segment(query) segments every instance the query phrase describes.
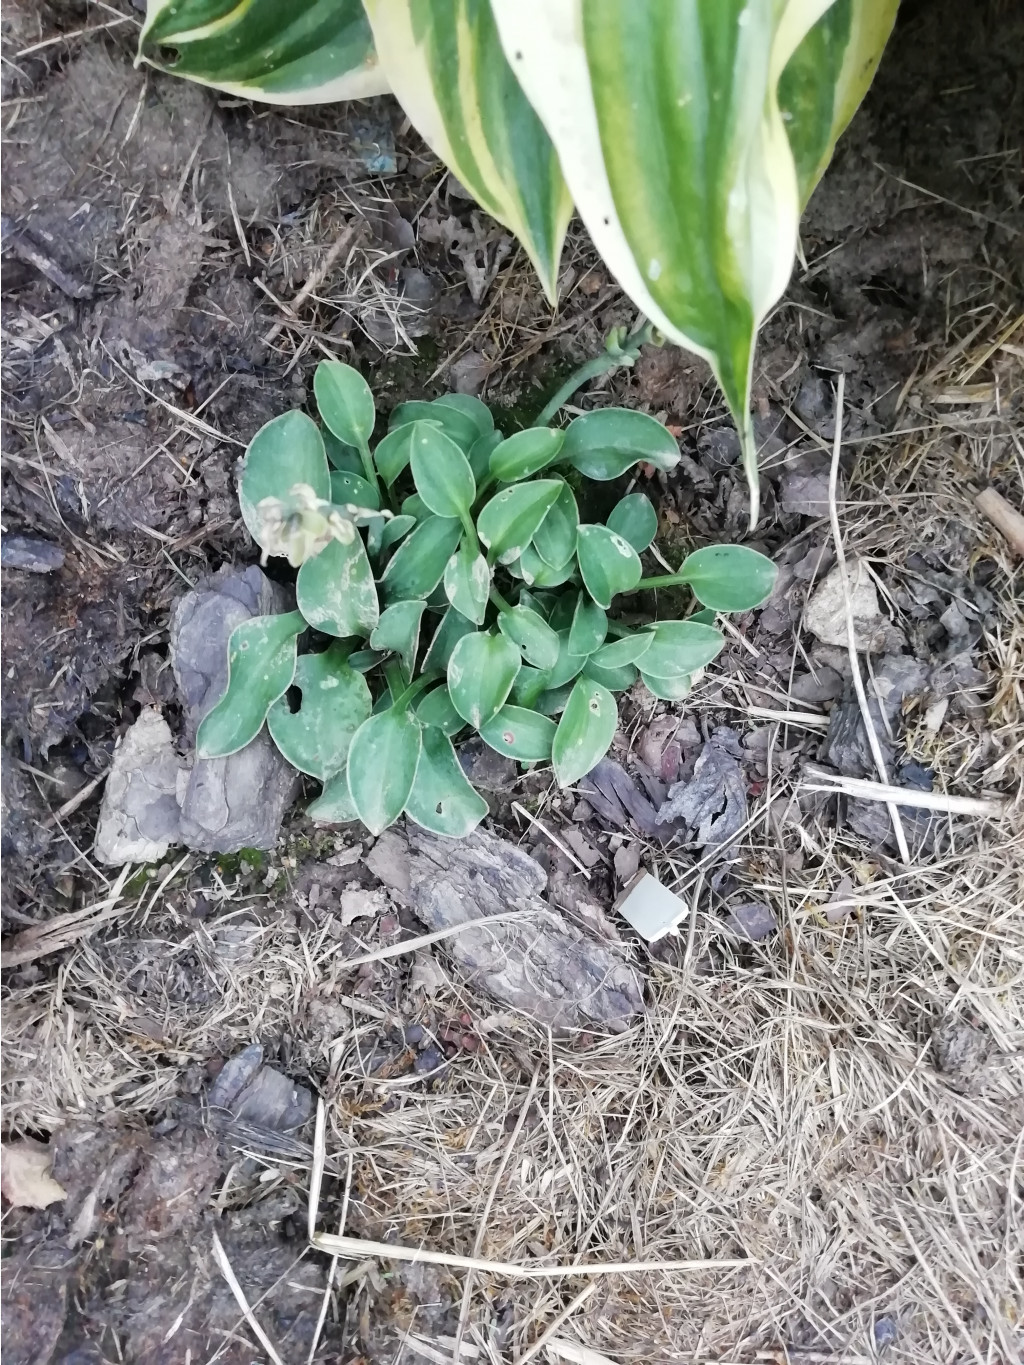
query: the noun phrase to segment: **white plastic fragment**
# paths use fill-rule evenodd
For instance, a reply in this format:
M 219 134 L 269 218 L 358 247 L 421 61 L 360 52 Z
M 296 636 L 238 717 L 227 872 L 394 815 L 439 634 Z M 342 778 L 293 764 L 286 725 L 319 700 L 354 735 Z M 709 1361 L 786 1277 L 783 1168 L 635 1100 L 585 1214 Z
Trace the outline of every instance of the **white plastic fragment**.
M 614 904 L 613 909 L 620 913 L 646 941 L 652 943 L 672 932 L 689 913 L 689 906 L 679 897 L 665 887 L 650 873 L 642 868 L 625 888 Z

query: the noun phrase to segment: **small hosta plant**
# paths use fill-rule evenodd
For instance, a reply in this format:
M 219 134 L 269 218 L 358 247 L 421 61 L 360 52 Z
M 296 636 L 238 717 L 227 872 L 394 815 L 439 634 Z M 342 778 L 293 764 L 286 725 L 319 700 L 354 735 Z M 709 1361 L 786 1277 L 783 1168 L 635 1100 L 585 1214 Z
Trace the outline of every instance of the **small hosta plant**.
M 240 478 L 241 515 L 265 556 L 282 556 L 297 568 L 296 611 L 246 621 L 230 636 L 228 688 L 198 729 L 198 751 L 207 758 L 232 754 L 253 740 L 264 725 L 286 759 L 324 785 L 309 812 L 319 822 L 361 821 L 376 834 L 404 814 L 431 831 L 456 838 L 470 833 L 489 809 L 463 773 L 456 751 L 460 738 L 475 732 L 493 749 L 524 764 L 550 764 L 556 783 L 566 787 L 587 774 L 609 749 L 618 721 L 615 695 L 641 682 L 655 697 L 678 701 L 724 645 L 714 614 L 754 608 L 770 593 L 776 571 L 768 559 L 747 547 L 713 545 L 690 554 L 676 573 L 645 577 L 642 559 L 658 531 L 655 508 L 643 492 L 625 492 L 603 521 L 584 522 L 576 492 L 584 480 L 617 481 L 637 464 L 670 471 L 680 458 L 676 440 L 654 417 L 624 409 L 605 409 L 574 418 L 565 429 L 539 425 L 504 437 L 483 401 L 463 395 L 400 404 L 391 414 L 388 433 L 371 446 L 377 419 L 372 393 L 356 369 L 328 360 L 315 370 L 314 390 L 322 426 L 300 411 L 288 412 L 265 425 L 248 445 Z M 688 584 L 699 606 L 689 618 L 627 625 L 614 616 L 622 597 L 674 584 Z

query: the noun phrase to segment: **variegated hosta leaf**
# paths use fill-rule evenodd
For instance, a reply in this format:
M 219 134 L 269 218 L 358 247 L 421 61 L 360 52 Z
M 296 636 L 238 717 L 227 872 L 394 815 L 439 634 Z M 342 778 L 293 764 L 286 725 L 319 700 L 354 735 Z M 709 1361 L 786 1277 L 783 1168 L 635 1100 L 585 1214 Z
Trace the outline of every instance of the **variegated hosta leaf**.
M 572 205 L 552 143 L 511 70 L 498 37 L 490 7 L 486 0 L 365 0 L 377 49 L 392 89 L 422 137 L 484 208 L 518 237 L 537 270 L 548 298 L 556 301 L 559 257 Z
M 784 68 L 778 85 L 779 104 L 796 165 L 802 207 L 806 204 L 831 159 L 837 140 L 849 123 L 871 83 L 896 18 L 899 0 L 835 0 L 802 40 Z
M 829 6 L 823 0 L 491 0 L 505 53 L 558 150 L 570 191 L 599 252 L 634 302 L 666 336 L 709 360 L 739 427 L 756 516 L 756 453 L 749 407 L 753 351 L 757 327 L 786 287 L 795 253 L 800 201 L 795 165 L 777 99 L 778 79 L 797 46 Z
M 361 98 L 388 91 L 387 81 L 378 60 L 361 0 L 196 0 L 147 0 L 146 20 L 140 36 L 138 58 L 157 68 L 233 94 L 269 103 L 295 105 Z

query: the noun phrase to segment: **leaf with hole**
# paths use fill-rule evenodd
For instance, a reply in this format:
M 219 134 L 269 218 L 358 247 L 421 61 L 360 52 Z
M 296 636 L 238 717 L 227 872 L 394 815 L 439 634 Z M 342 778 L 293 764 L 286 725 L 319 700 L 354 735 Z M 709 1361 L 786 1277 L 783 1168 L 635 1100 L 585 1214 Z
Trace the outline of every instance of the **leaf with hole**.
M 139 43 L 138 60 L 211 86 L 243 99 L 290 105 L 363 98 L 390 90 L 378 59 L 367 17 L 360 0 L 310 0 L 287 6 L 276 3 L 237 3 L 233 0 L 149 0 Z
M 488 812 L 488 804 L 473 787 L 461 767 L 450 739 L 438 728 L 428 727 L 422 731 L 422 750 L 414 784 L 405 807 L 406 814 L 420 826 L 436 834 L 453 838 L 463 838 L 473 831 Z
M 622 498 L 612 510 L 606 521 L 607 527 L 627 541 L 638 554 L 644 552 L 652 543 L 657 533 L 658 525 L 657 513 L 649 498 L 641 493 L 633 493 Z
M 620 408 L 605 408 L 575 418 L 566 430 L 566 437 L 560 457 L 568 461 L 581 473 L 594 480 L 604 481 L 616 478 L 638 462 L 647 463 L 664 472 L 672 470 L 679 461 L 680 453 L 676 440 L 666 428 L 654 418 L 641 412 Z
M 607 635 L 608 622 L 605 610 L 584 593 L 580 593 L 577 598 L 569 629 L 568 646 L 571 653 L 587 657 L 601 647 Z
M 497 752 L 522 762 L 534 762 L 545 761 L 551 757 L 553 740 L 557 728 L 554 722 L 530 709 L 514 705 L 506 705 L 488 722 L 480 730 L 480 735 L 489 746 Z
M 651 628 L 652 644 L 640 659 L 641 673 L 655 677 L 670 679 L 693 673 L 710 663 L 720 652 L 724 644 L 724 637 L 717 629 L 689 621 L 667 621 L 657 623 Z
M 497 713 L 505 703 L 521 666 L 520 652 L 513 643 L 501 635 L 478 632 L 461 639 L 454 648 L 447 666 L 448 689 L 455 708 L 464 719 L 477 730 Z
M 296 581 L 296 598 L 299 609 L 310 625 L 328 634 L 341 637 L 369 635 L 379 620 L 379 603 L 372 570 L 362 540 L 357 536 L 348 544 L 333 540 L 315 556 L 301 564 Z
M 469 463 L 461 448 L 438 428 L 425 423 L 415 424 L 410 457 L 411 470 L 418 494 L 431 511 L 442 517 L 468 518 L 469 511 L 476 497 L 476 483 Z
M 359 818 L 352 800 L 348 785 L 347 767 L 343 767 L 340 771 L 331 776 L 324 785 L 323 791 L 307 808 L 307 816 L 317 824 L 337 824 L 354 822 Z
M 485 557 L 480 553 L 475 543 L 464 537 L 457 552 L 450 558 L 444 572 L 444 587 L 448 601 L 463 615 L 478 625 L 482 625 L 485 617 L 491 583 L 491 570 Z
M 285 614 L 255 617 L 236 626 L 229 637 L 227 683 L 225 692 L 200 723 L 197 735 L 197 751 L 202 758 L 225 757 L 243 748 L 254 739 L 262 728 L 270 707 L 287 691 L 295 674 L 298 636 L 307 627 L 299 611 Z
M 551 669 L 557 661 L 559 653 L 559 640 L 557 635 L 539 614 L 523 606 L 516 606 L 510 610 L 499 612 L 497 624 L 502 634 L 517 646 L 525 660 L 531 665 L 540 669 Z
M 342 506 L 351 505 L 355 507 L 376 510 L 380 509 L 380 495 L 377 489 L 362 476 L 345 470 L 335 470 L 330 475 L 331 503 Z
M 420 757 L 423 730 L 407 709 L 398 710 L 393 707 L 367 719 L 356 732 L 350 747 L 347 767 L 349 791 L 358 817 L 373 835 L 379 834 L 397 819 L 403 810 L 412 790 Z
M 604 668 L 616 668 L 635 663 L 648 651 L 653 641 L 653 632 L 645 631 L 634 634 L 628 634 L 605 644 L 592 655 L 593 662 Z
M 344 768 L 350 743 L 355 731 L 372 712 L 371 694 L 364 677 L 349 666 L 344 649 L 335 645 L 320 653 L 304 654 L 298 658 L 291 686 L 301 690 L 301 702 L 298 710 L 292 712 L 285 694 L 269 708 L 267 723 L 270 734 L 281 753 L 298 770 L 325 781 Z
M 413 400 L 399 404 L 393 409 L 389 423 L 389 430 L 393 432 L 411 423 L 422 421 L 438 425 L 444 433 L 465 452 L 469 451 L 481 434 L 473 417 L 448 404 L 432 401 Z
M 313 380 L 314 394 L 321 418 L 334 435 L 345 444 L 361 449 L 367 445 L 376 421 L 376 414 L 373 396 L 364 378 L 352 367 L 339 361 L 323 360 L 316 367 Z
M 415 708 L 416 714 L 422 725 L 439 729 L 449 737 L 464 728 L 465 722 L 456 710 L 451 700 L 446 683 L 442 684 L 420 697 Z
M 422 672 L 426 673 L 446 669 L 452 653 L 457 644 L 464 636 L 475 633 L 475 624 L 465 617 L 452 606 L 445 613 L 433 636 L 422 665 Z
M 534 482 L 516 485 L 500 491 L 485 504 L 477 519 L 477 530 L 480 538 L 489 550 L 489 558 L 506 565 L 520 556 L 528 545 L 564 486 L 562 480 L 539 480 Z
M 403 541 L 385 569 L 381 583 L 385 599 L 388 603 L 411 598 L 427 598 L 441 581 L 448 561 L 458 546 L 462 533 L 461 523 L 457 519 L 445 518 L 431 515 L 421 522 Z
M 580 520 L 576 498 L 568 484 L 563 483 L 561 492 L 535 533 L 532 542 L 533 547 L 547 565 L 556 570 L 572 564 L 576 551 L 577 536 Z
M 490 457 L 489 470 L 491 477 L 499 482 L 510 483 L 529 478 L 552 463 L 562 447 L 565 437 L 563 431 L 545 427 L 534 427 L 520 431 L 505 439 L 495 448 Z
M 642 578 L 642 566 L 636 551 L 625 539 L 603 525 L 582 525 L 578 531 L 577 556 L 581 575 L 585 586 L 596 603 L 607 610 L 616 594 L 631 592 Z
M 379 651 L 387 651 L 398 655 L 407 679 L 411 680 L 414 670 L 419 641 L 421 622 L 425 606 L 423 600 L 404 600 L 395 603 L 385 609 L 381 614 L 378 624 L 370 636 L 370 647 Z
M 587 774 L 607 752 L 613 740 L 618 720 L 617 706 L 613 695 L 602 684 L 582 676 L 577 681 L 566 704 L 553 741 L 552 760 L 556 780 L 561 787 L 569 786 Z
M 287 500 L 294 485 L 301 484 L 311 487 L 318 498 L 329 502 L 331 495 L 330 472 L 322 438 L 316 424 L 304 413 L 292 411 L 273 419 L 261 428 L 250 442 L 243 460 L 239 485 L 239 502 L 244 523 L 261 549 L 276 544 L 265 534 L 259 506 L 264 499 Z
M 731 545 L 711 545 L 688 555 L 677 573 L 680 580 L 688 584 L 696 597 L 704 606 L 719 611 L 745 611 L 760 605 L 771 594 L 777 575 L 777 568 L 769 558 L 745 546 Z
M 652 695 L 662 700 L 669 701 L 679 701 L 688 696 L 692 686 L 692 677 L 688 674 L 681 674 L 674 677 L 655 677 L 640 671 L 640 678 Z

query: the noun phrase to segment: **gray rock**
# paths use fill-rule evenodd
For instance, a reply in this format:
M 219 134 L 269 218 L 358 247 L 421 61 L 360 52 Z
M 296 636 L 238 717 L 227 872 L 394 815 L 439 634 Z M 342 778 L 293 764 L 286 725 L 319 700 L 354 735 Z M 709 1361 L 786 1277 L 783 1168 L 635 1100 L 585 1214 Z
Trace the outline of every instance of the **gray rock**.
M 864 560 L 856 559 L 848 563 L 849 609 L 853 619 L 855 644 L 858 651 L 877 653 L 899 648 L 905 643 L 903 635 L 880 611 L 875 586 Z M 804 626 L 824 644 L 843 647 L 848 643 L 847 620 L 847 601 L 841 568 L 837 565 L 827 576 L 807 602 L 804 612 Z
M 680 820 L 691 829 L 691 842 L 701 847 L 729 852 L 729 848 L 745 821 L 747 812 L 746 781 L 739 761 L 742 751 L 736 734 L 727 727 L 719 727 L 713 733 L 696 763 L 692 779 L 674 784 L 669 790 L 668 798 L 660 808 L 657 817 L 659 824 Z
M 15 535 L 4 535 L 0 541 L 0 565 L 5 568 L 11 568 L 34 573 L 49 573 L 61 568 L 65 559 L 64 551 L 57 545 L 43 538 Z
M 271 1132 L 288 1132 L 302 1127 L 312 1112 L 312 1094 L 306 1087 L 296 1084 L 281 1072 L 263 1064 L 263 1048 L 255 1043 L 227 1061 L 211 1087 L 209 1101 L 211 1108 L 226 1110 L 237 1123 L 250 1125 Z
M 177 794 L 186 770 L 174 748 L 169 727 L 158 710 L 147 708 L 123 738 L 116 750 L 104 790 L 95 841 L 95 856 L 107 865 L 122 865 L 133 862 L 150 863 L 161 860 L 172 845 L 180 842 L 180 811 Z
M 227 853 L 246 848 L 273 848 L 285 813 L 297 793 L 298 776 L 263 730 L 245 749 L 227 758 L 195 760 L 181 796 L 181 841 L 197 851 Z M 224 568 L 178 602 L 171 620 L 170 637 L 171 664 L 186 707 L 186 737 L 193 742 L 198 724 L 223 693 L 227 679 L 227 643 L 233 629 L 251 617 L 289 609 L 284 592 L 255 567 L 240 572 Z
M 778 931 L 778 923 L 773 911 L 765 903 L 754 902 L 742 904 L 731 909 L 724 922 L 725 928 L 737 938 L 752 942 L 758 942 Z
M 366 859 L 366 866 L 433 931 L 460 925 L 468 926 L 440 941 L 437 949 L 451 957 L 467 977 L 497 1000 L 545 1024 L 560 1028 L 592 1027 L 595 1023 L 619 1032 L 644 1007 L 636 975 L 608 943 L 597 942 L 553 911 L 540 897 L 547 881 L 543 870 L 525 851 L 479 830 L 463 841 L 439 838 L 409 824 L 404 833 L 392 828 L 381 836 Z M 472 927 L 474 919 L 509 911 L 522 911 L 504 921 L 477 928 Z

